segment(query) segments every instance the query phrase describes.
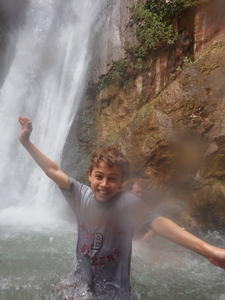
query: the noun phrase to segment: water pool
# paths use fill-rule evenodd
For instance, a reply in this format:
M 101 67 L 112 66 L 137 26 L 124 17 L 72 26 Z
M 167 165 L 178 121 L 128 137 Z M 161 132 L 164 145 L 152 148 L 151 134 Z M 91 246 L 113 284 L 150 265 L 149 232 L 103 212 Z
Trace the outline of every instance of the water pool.
M 41 300 L 49 299 L 52 288 L 71 271 L 71 268 L 75 246 L 75 234 L 72 226 L 69 225 L 61 228 L 34 230 L 28 230 L 22 227 L 4 227 L 0 229 L 0 300 Z M 139 299 L 166 300 L 225 300 L 225 271 L 210 265 L 207 260 L 182 248 L 157 237 L 146 242 L 134 242 L 132 264 L 132 273 L 131 277 L 132 285 Z M 225 247 L 225 237 L 213 231 L 204 238 L 217 245 Z

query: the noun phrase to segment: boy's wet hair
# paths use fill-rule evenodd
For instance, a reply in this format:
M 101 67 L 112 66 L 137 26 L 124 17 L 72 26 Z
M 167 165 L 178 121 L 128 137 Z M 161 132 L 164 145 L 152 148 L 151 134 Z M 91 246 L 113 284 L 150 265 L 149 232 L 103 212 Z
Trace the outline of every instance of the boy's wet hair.
M 129 163 L 125 156 L 124 156 L 120 150 L 114 147 L 106 147 L 101 149 L 95 150 L 92 154 L 90 164 L 89 172 L 91 173 L 94 167 L 98 167 L 101 162 L 105 162 L 109 167 L 116 166 L 120 168 L 122 174 L 122 178 L 125 179 L 129 176 Z

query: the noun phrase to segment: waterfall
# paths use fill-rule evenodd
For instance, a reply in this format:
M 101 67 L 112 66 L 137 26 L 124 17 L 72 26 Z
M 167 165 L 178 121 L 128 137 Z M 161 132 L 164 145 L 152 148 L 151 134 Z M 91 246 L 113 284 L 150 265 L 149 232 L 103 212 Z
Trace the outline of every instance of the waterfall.
M 65 1 L 57 0 L 27 0 L 27 4 L 23 15 L 24 19 L 10 35 L 7 51 L 13 54 L 0 91 L 0 195 L 1 199 L 0 206 L 0 224 L 11 223 L 20 223 L 29 224 L 43 222 L 50 219 L 50 212 L 54 215 L 53 211 L 58 197 L 54 187 L 50 181 L 35 164 L 18 141 L 19 125 L 17 120 L 19 116 L 28 116 L 33 122 L 32 142 L 46 154 L 59 164 L 62 150 L 72 122 L 77 111 L 88 80 L 88 69 L 92 56 L 92 45 L 95 41 L 98 30 L 104 23 L 104 19 L 111 10 L 114 0 L 69 0 Z

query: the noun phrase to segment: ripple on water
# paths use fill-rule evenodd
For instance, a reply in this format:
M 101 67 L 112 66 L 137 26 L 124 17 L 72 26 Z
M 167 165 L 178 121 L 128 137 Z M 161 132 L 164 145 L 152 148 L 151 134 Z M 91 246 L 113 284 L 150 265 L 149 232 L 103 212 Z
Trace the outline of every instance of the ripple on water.
M 22 228 L 8 228 L 1 228 L 0 235 L 0 243 L 1 247 L 0 256 L 0 300 L 26 300 L 45 299 L 46 295 L 49 297 L 51 286 L 54 285 L 71 270 L 71 266 L 75 245 L 74 233 L 71 227 L 69 231 L 68 228 L 53 231 L 52 229 L 43 231 L 32 231 L 22 230 Z
M 132 282 L 134 287 L 138 292 L 138 299 L 144 300 L 151 299 L 155 300 L 159 299 L 176 300 L 218 300 L 223 299 L 224 295 L 225 272 L 221 269 L 217 268 L 209 263 L 207 260 L 192 252 L 181 247 L 166 241 L 158 237 L 150 239 L 148 243 L 144 243 L 136 242 L 134 247 L 132 269 Z M 220 235 L 220 244 L 214 239 L 218 239 L 218 234 L 216 235 L 208 233 L 208 235 L 203 238 L 210 240 L 216 245 L 225 247 L 225 237 Z

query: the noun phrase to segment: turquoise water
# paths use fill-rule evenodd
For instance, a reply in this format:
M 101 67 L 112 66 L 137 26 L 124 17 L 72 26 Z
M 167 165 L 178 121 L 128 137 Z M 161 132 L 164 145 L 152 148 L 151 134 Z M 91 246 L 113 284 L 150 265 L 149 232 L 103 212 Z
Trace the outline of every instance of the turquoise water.
M 51 292 L 60 280 L 65 277 L 71 270 L 75 245 L 75 236 L 73 226 L 66 226 L 58 229 L 27 230 L 27 228 L 17 227 L 6 227 L 0 229 L 0 300 L 32 300 L 49 299 Z M 225 271 L 211 265 L 204 259 L 178 246 L 176 246 L 157 237 L 156 237 L 144 243 L 136 242 L 134 244 L 132 266 L 132 284 L 139 299 L 167 300 L 194 300 L 225 300 Z M 225 238 L 217 233 L 210 233 L 205 238 L 217 245 L 225 247 Z
M 74 233 L 70 230 L 58 230 L 54 232 L 48 231 L 28 231 L 16 228 L 1 228 L 0 233 L 0 300 L 25 300 L 48 299 L 50 294 L 51 289 L 63 276 L 69 272 L 73 256 L 75 246 L 74 243 Z

